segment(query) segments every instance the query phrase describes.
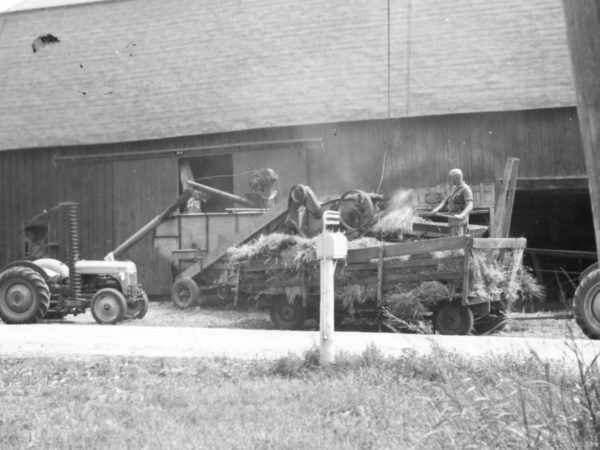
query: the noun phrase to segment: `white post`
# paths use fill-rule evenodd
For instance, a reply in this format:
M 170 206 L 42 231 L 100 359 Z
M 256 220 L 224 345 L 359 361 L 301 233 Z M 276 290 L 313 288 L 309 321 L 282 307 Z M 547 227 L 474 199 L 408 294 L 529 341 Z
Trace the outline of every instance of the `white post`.
M 336 261 L 334 260 L 346 257 L 347 251 L 347 241 L 344 235 L 340 233 L 330 233 L 326 231 L 326 225 L 339 226 L 339 212 L 335 211 L 325 211 L 323 217 L 323 226 L 322 233 L 317 240 L 317 256 L 320 260 L 320 361 L 321 365 L 327 365 L 333 363 L 335 356 L 334 333 L 334 301 L 335 297 L 334 288 L 334 276 Z
M 335 355 L 334 336 L 334 282 L 335 260 L 328 258 L 323 258 L 320 262 L 320 361 L 321 365 L 333 364 Z

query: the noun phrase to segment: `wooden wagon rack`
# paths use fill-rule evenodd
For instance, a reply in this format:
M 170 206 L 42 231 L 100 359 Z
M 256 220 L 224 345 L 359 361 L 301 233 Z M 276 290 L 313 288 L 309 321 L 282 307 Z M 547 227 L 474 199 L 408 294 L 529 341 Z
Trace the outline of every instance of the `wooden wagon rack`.
M 482 323 L 487 315 L 502 316 L 501 296 L 485 297 L 474 295 L 471 288 L 471 266 L 474 251 L 484 250 L 493 257 L 501 257 L 505 251 L 511 251 L 515 262 L 510 277 L 516 277 L 526 242 L 525 238 L 474 238 L 470 236 L 459 236 L 391 244 L 382 242 L 381 246 L 354 249 L 349 249 L 346 260 L 339 261 L 336 270 L 336 291 L 345 285 L 354 284 L 371 287 L 371 291 L 377 293 L 370 299 L 372 305 L 381 305 L 384 292 L 396 286 L 433 281 L 452 286 L 456 295 L 448 299 L 439 311 L 434 311 L 434 325 L 442 334 L 465 334 L 470 332 L 475 322 Z M 272 317 L 277 326 L 283 328 L 298 328 L 312 312 L 318 311 L 319 276 L 317 266 L 307 267 L 295 272 L 283 266 L 276 259 L 263 262 L 254 260 L 241 263 L 235 281 L 235 291 L 252 295 L 261 294 L 268 298 Z

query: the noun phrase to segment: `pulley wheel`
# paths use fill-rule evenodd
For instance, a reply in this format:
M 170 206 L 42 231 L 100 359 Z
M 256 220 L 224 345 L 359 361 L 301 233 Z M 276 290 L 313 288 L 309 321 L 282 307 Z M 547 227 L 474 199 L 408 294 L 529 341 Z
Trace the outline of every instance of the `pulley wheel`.
M 340 198 L 338 208 L 340 215 L 340 221 L 345 228 L 352 231 L 360 229 L 369 225 L 375 214 L 375 208 L 370 196 L 366 192 L 359 190 L 352 190 L 343 194 Z

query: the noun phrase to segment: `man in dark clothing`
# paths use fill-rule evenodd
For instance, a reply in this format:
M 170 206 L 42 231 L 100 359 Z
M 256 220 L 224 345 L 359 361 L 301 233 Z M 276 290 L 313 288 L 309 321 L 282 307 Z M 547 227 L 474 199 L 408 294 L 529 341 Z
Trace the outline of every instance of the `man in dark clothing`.
M 446 197 L 442 203 L 432 210 L 433 214 L 445 209 L 451 217 L 447 218 L 451 230 L 451 234 L 457 236 L 466 234 L 468 226 L 469 214 L 473 208 L 473 196 L 471 188 L 464 182 L 461 169 L 452 169 L 449 173 L 449 179 L 452 191 L 448 197 Z

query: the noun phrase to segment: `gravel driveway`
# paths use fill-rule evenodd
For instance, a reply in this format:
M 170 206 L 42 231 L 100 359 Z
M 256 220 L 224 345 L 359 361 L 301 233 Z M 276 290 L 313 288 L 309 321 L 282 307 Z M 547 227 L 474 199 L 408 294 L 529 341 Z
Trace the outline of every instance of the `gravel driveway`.
M 273 329 L 266 312 L 254 310 L 195 309 L 182 311 L 167 303 L 152 303 L 147 316 L 142 320 L 127 322 L 114 326 L 103 326 L 96 324 L 90 314 L 69 316 L 61 321 L 31 325 L 0 325 L 0 357 L 37 357 L 41 356 L 77 358 L 93 355 L 164 357 L 189 357 L 276 358 L 292 353 L 300 355 L 319 344 L 319 331 L 282 331 Z M 515 353 L 528 354 L 533 352 L 542 360 L 556 360 L 574 364 L 576 356 L 572 348 L 575 344 L 587 361 L 600 353 L 600 340 L 512 336 L 505 334 L 498 336 L 439 336 L 368 332 L 345 331 L 335 333 L 335 350 L 358 355 L 373 344 L 386 355 L 397 356 L 409 351 L 420 353 L 429 352 L 436 346 L 468 356 Z

